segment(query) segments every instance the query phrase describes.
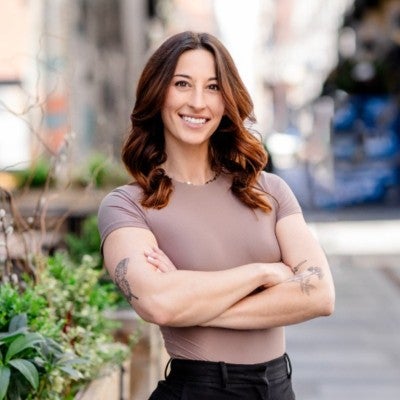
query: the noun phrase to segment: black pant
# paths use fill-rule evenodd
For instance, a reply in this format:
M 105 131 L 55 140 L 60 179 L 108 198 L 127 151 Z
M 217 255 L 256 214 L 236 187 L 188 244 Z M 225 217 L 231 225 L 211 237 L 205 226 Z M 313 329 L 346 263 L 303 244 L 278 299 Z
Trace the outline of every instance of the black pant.
M 222 362 L 215 362 L 174 359 L 170 360 L 171 370 L 164 380 L 160 381 L 155 391 L 154 391 L 148 400 L 230 400 L 234 399 L 253 400 L 294 400 L 295 398 L 292 388 L 291 379 L 291 365 L 288 355 L 284 354 L 283 356 L 265 363 L 248 365 L 238 364 L 230 364 Z

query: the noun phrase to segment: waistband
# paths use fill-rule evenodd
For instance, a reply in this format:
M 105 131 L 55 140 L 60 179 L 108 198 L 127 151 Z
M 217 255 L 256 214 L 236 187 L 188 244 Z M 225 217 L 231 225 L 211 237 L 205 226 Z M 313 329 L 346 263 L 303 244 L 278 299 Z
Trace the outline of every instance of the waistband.
M 227 383 L 259 383 L 268 384 L 268 381 L 284 377 L 290 377 L 292 370 L 290 360 L 286 352 L 283 356 L 264 363 L 252 364 L 235 364 L 220 362 L 203 361 L 182 359 L 170 359 L 169 364 L 171 369 L 166 379 L 175 381 L 196 382 L 213 382 L 226 384 Z

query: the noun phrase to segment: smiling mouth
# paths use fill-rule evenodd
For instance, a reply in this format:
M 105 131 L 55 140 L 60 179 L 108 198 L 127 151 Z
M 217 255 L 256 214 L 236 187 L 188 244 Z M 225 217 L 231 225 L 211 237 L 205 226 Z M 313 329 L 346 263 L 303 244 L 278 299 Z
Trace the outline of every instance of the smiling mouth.
M 199 118 L 191 117 L 183 115 L 181 115 L 181 118 L 186 122 L 191 123 L 189 124 L 201 125 L 205 124 L 207 121 L 207 119 L 205 118 Z

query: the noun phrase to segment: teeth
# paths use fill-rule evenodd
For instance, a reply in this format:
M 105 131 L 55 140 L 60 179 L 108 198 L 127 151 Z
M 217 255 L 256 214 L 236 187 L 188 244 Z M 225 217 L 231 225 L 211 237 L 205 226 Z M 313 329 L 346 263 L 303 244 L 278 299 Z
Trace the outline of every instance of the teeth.
M 196 118 L 185 116 L 181 117 L 186 121 L 193 124 L 203 124 L 207 121 L 206 120 L 205 118 Z

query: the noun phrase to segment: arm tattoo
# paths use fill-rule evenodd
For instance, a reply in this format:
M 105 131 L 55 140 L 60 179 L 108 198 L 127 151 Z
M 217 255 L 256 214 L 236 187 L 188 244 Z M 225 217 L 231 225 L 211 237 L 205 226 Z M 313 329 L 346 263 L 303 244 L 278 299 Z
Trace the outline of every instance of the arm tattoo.
M 293 272 L 296 274 L 299 270 L 300 266 L 307 262 L 307 260 L 304 260 L 298 264 L 293 268 Z
M 315 288 L 315 286 L 310 283 L 310 281 L 313 276 L 317 276 L 320 281 L 323 277 L 323 273 L 320 267 L 309 267 L 305 272 L 298 274 L 287 280 L 287 282 L 299 282 L 302 292 L 307 294 L 308 295 L 310 294 L 310 290 Z M 304 262 L 300 263 L 303 264 Z
M 119 262 L 115 270 L 115 282 L 117 286 L 126 298 L 130 304 L 133 299 L 134 299 L 138 300 L 139 298 L 132 293 L 128 280 L 126 278 L 127 270 L 129 259 L 130 258 L 125 258 Z

